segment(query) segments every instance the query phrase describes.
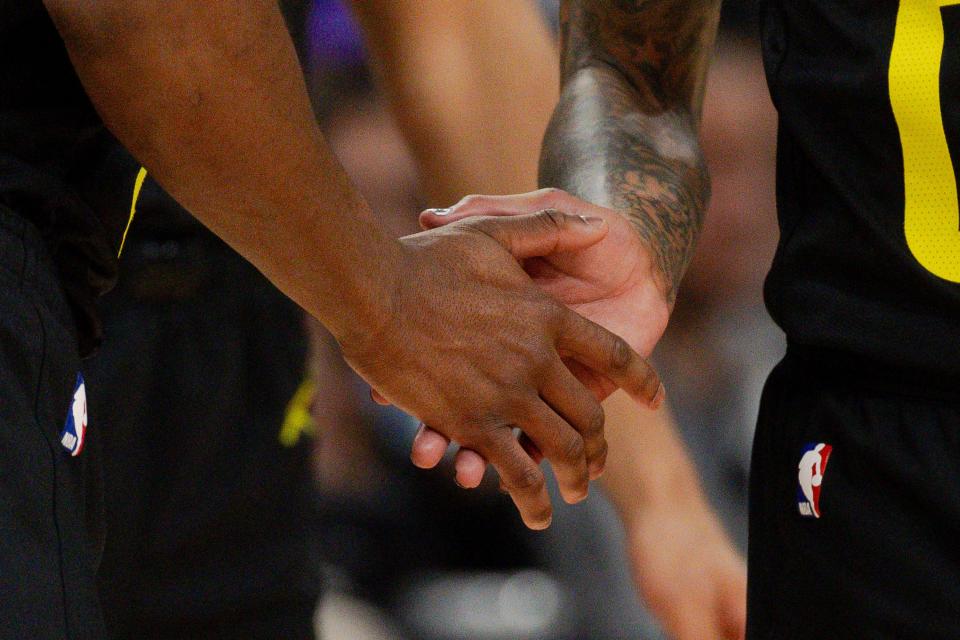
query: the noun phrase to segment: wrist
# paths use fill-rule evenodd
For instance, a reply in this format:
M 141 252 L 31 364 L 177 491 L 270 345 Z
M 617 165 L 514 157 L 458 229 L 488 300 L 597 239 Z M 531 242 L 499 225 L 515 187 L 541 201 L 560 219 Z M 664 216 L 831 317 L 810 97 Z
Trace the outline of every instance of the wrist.
M 696 477 L 689 473 L 678 471 L 660 476 L 660 481 L 648 484 L 632 494 L 629 500 L 616 505 L 626 528 L 631 529 L 650 519 L 652 514 L 671 513 L 694 513 L 698 511 L 705 511 L 709 508 Z
M 343 285 L 343 296 L 337 303 L 338 310 L 328 328 L 341 347 L 345 354 L 357 354 L 367 349 L 367 345 L 380 343 L 379 337 L 385 333 L 394 322 L 402 289 L 408 279 L 410 256 L 401 243 L 395 239 L 384 237 L 382 241 L 369 243 L 367 255 L 370 259 L 349 269 Z

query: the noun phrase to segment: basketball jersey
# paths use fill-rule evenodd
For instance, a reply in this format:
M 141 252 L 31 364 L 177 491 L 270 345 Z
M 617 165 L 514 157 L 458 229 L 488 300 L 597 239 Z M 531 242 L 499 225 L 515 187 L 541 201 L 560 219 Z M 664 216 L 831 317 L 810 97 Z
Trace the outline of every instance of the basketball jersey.
M 781 239 L 764 291 L 768 308 L 793 345 L 834 355 L 865 373 L 885 372 L 908 381 L 954 388 L 960 380 L 960 219 L 956 186 L 960 168 L 960 0 L 766 0 L 762 13 L 764 58 L 771 94 L 779 113 L 777 193 Z

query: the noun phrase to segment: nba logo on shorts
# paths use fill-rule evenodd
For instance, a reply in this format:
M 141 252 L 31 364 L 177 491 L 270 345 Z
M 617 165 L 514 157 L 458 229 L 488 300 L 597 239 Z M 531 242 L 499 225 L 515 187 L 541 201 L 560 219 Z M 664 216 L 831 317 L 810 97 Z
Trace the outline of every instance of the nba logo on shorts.
M 84 380 L 82 375 L 78 373 L 76 385 L 72 401 L 61 436 L 61 444 L 70 452 L 71 456 L 79 455 L 83 447 L 87 425 L 87 403 Z
M 822 443 L 810 443 L 804 447 L 798 469 L 798 488 L 797 493 L 798 507 L 800 515 L 805 517 L 820 518 L 820 499 L 821 487 L 829 458 L 832 450 L 832 446 Z

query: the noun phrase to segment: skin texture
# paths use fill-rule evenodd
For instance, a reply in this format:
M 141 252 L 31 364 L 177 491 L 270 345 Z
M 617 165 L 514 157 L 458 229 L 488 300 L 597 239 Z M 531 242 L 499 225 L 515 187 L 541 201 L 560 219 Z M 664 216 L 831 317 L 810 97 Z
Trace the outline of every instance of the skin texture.
M 604 402 L 609 425 L 617 425 L 607 430 L 610 452 L 602 484 L 624 522 L 628 553 L 640 593 L 669 636 L 681 640 L 719 639 L 732 640 L 744 637 L 746 615 L 746 569 L 700 489 L 695 469 L 687 455 L 668 407 L 653 412 L 640 408 L 628 397 L 618 391 Z
M 535 4 L 524 0 L 426 0 L 419 2 L 408 0 L 355 0 L 351 5 L 364 30 L 393 113 L 425 178 L 423 186 L 430 206 L 444 206 L 461 198 L 466 193 L 510 194 L 534 189 L 539 150 L 550 113 L 556 104 L 559 88 L 555 43 Z
M 560 187 L 593 203 L 621 212 L 634 225 L 655 259 L 667 303 L 672 304 L 699 234 L 709 194 L 709 180 L 697 137 L 707 70 L 719 15 L 719 0 L 566 0 L 561 7 L 563 90 L 543 145 L 539 184 Z
M 618 332 L 639 351 L 648 356 L 662 334 L 701 226 L 709 194 L 709 180 L 697 137 L 706 74 L 719 14 L 719 2 L 712 0 L 571 0 L 561 5 L 561 96 L 548 128 L 541 155 L 540 185 L 564 188 L 510 197 L 469 197 L 450 210 L 425 212 L 420 221 L 427 229 L 473 215 L 514 215 L 548 207 L 607 220 L 611 230 L 604 241 L 578 254 L 555 255 L 525 263 L 528 272 L 554 296 Z M 574 363 L 568 363 L 576 375 L 602 399 L 614 390 L 612 383 Z
M 530 145 L 538 145 L 556 101 L 557 59 L 538 19 L 515 19 L 533 11 L 533 4 L 504 0 L 477 3 L 470 0 L 357 0 L 354 5 L 365 24 L 368 42 L 378 58 L 398 122 L 418 161 L 430 199 L 440 205 L 453 201 L 463 192 L 496 194 L 528 192 L 536 186 L 536 162 L 491 164 L 487 158 L 531 158 Z M 624 522 L 633 572 L 640 591 L 665 628 L 677 639 L 738 638 L 743 632 L 745 613 L 745 568 L 703 496 L 669 409 L 649 411 L 619 392 L 604 403 L 609 451 L 602 483 Z M 648 252 L 635 227 L 621 212 L 577 202 L 577 213 L 599 213 L 607 219 L 611 232 L 596 246 L 577 253 L 577 258 L 555 255 L 524 263 L 540 285 L 598 323 L 627 330 L 656 308 L 661 317 L 646 325 L 666 324 L 667 309 L 659 286 L 637 286 L 653 279 L 657 269 L 650 258 L 640 270 L 629 256 Z M 483 197 L 468 198 L 441 216 L 429 211 L 422 216 L 428 227 L 469 214 L 474 206 L 503 216 L 534 207 L 527 200 L 562 200 L 563 194 L 551 191 L 498 201 Z M 426 469 L 437 465 L 451 442 L 440 434 L 422 425 L 411 453 L 415 464 Z M 486 468 L 485 459 L 467 448 L 460 448 L 455 461 L 457 483 L 466 488 L 479 487 Z M 633 344 L 644 351 L 651 351 L 662 328 L 652 328 Z M 623 314 L 622 298 L 613 297 L 614 305 L 600 292 L 641 292 Z M 463 140 L 483 145 L 483 156 L 463 151 Z M 552 279 L 551 263 L 566 269 L 571 275 Z M 469 85 L 449 85 L 448 76 L 473 78 Z M 499 73 L 486 74 L 473 71 L 487 68 L 493 58 Z M 505 84 L 517 99 L 505 101 L 499 98 Z M 599 396 L 610 393 L 606 384 L 595 389 Z M 443 163 L 421 161 L 441 154 Z
M 517 258 L 595 244 L 608 233 L 605 225 L 553 212 L 511 221 L 479 220 L 437 233 L 392 240 L 378 224 L 325 144 L 311 110 L 294 50 L 276 3 L 268 0 L 46 0 L 45 4 L 63 38 L 80 79 L 107 126 L 174 197 L 330 330 L 349 364 L 388 400 L 477 450 L 500 469 L 527 525 L 537 528 L 549 525 L 551 511 L 541 472 L 510 436 L 513 425 L 520 425 L 564 470 L 565 495 L 572 501 L 585 494 L 592 457 L 605 450 L 599 405 L 572 379 L 559 357 L 572 355 L 622 381 L 637 396 L 652 400 L 658 385 L 654 374 L 623 340 L 575 315 L 538 289 L 517 265 Z M 544 397 L 565 397 L 564 407 L 547 406 Z M 501 361 L 515 365 L 505 373 Z

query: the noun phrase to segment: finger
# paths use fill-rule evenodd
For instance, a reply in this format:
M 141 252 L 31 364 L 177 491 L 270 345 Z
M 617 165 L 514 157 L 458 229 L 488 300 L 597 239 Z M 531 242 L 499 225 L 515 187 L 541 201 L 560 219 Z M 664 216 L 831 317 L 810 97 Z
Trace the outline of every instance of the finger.
M 461 488 L 468 489 L 473 489 L 479 486 L 482 481 L 487 465 L 487 461 L 478 453 L 470 449 L 462 448 L 457 452 L 454 461 L 456 482 Z
M 481 215 L 488 216 L 506 216 L 531 213 L 550 208 L 564 210 L 568 213 L 579 214 L 586 203 L 558 189 L 542 189 L 524 194 L 497 196 L 475 195 L 467 196 L 450 208 L 436 209 L 428 209 L 420 214 L 419 222 L 422 228 L 426 230 L 434 228 L 469 217 Z
M 442 459 L 449 445 L 449 439 L 443 435 L 421 423 L 413 441 L 411 453 L 411 462 L 420 469 L 429 469 L 435 467 Z
M 552 409 L 566 420 L 582 437 L 584 444 L 585 457 L 588 467 L 590 481 L 598 478 L 603 472 L 607 454 L 607 445 L 604 435 L 604 410 L 594 394 L 585 387 L 558 358 L 555 368 L 541 390 L 541 397 Z
M 545 458 L 549 460 L 556 476 L 561 495 L 566 503 L 575 504 L 586 498 L 589 490 L 589 474 L 583 437 L 572 426 L 545 403 L 540 401 L 528 408 L 523 421 L 524 432 L 536 445 Z
M 509 430 L 505 430 L 502 437 L 498 438 L 495 445 L 483 452 L 485 456 L 493 465 L 500 476 L 501 485 L 510 495 L 527 527 L 534 530 L 546 529 L 552 521 L 552 507 L 547 489 L 543 472 L 527 455 Z
M 656 371 L 619 336 L 571 311 L 565 311 L 562 332 L 558 339 L 558 346 L 561 352 L 607 378 L 638 401 L 653 409 L 659 408 L 665 397 L 665 392 Z
M 534 462 L 539 465 L 543 461 L 544 457 L 543 454 L 537 446 L 525 433 L 521 433 L 518 440 L 521 446 Z
M 370 396 L 372 401 L 379 405 L 384 406 L 389 406 L 392 404 L 375 389 L 371 387 L 370 390 Z
M 591 218 L 566 214 L 554 209 L 547 209 L 536 213 L 509 217 L 489 217 L 477 218 L 474 224 L 476 228 L 496 240 L 518 260 L 580 250 L 590 247 L 604 238 L 609 230 L 606 221 L 600 218 Z

